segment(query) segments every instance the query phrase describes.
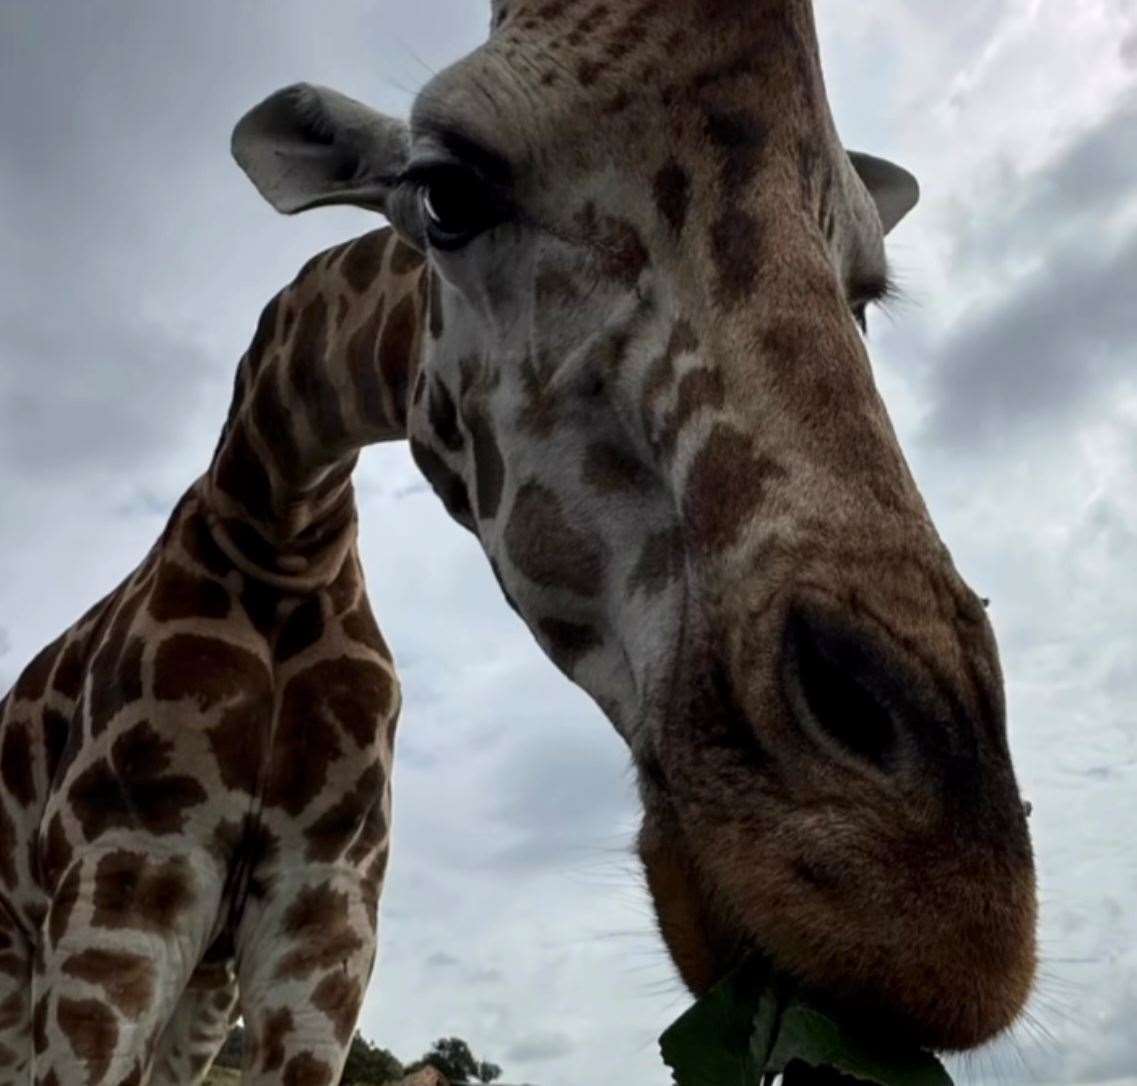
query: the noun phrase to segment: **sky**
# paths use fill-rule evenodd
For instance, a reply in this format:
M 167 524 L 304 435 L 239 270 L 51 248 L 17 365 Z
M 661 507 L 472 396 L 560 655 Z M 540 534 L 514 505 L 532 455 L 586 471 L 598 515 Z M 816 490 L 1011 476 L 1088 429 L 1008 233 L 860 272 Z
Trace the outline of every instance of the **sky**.
M 876 376 L 924 495 L 963 575 L 991 604 L 1007 677 L 1011 742 L 1023 790 L 1032 801 L 1042 909 L 1042 976 L 1029 1018 L 1009 1039 L 952 1065 L 959 1083 L 1137 1083 L 1137 293 L 1137 5 L 1131 0 L 877 0 L 871 5 L 815 2 L 833 109 L 848 146 L 898 160 L 921 177 L 924 201 L 889 241 L 902 298 L 869 319 Z M 227 154 L 231 125 L 267 93 L 299 78 L 331 85 L 391 113 L 406 114 L 417 86 L 482 40 L 489 9 L 478 0 L 343 0 L 335 5 L 245 0 L 4 0 L 0 5 L 0 517 L 0 685 L 143 557 L 182 490 L 205 468 L 227 407 L 233 370 L 263 306 L 313 252 L 376 226 L 375 216 L 338 208 L 284 220 L 261 201 Z M 659 942 L 631 848 L 638 807 L 625 749 L 595 706 L 548 663 L 503 600 L 475 540 L 449 520 L 400 445 L 367 451 L 358 471 L 362 549 L 374 606 L 398 660 L 406 700 L 397 747 L 393 857 L 383 901 L 380 960 L 362 1014 L 363 1033 L 409 1060 L 442 1035 L 458 1034 L 515 1080 L 554 1086 L 596 1082 L 666 1084 L 654 1039 L 688 1003 Z

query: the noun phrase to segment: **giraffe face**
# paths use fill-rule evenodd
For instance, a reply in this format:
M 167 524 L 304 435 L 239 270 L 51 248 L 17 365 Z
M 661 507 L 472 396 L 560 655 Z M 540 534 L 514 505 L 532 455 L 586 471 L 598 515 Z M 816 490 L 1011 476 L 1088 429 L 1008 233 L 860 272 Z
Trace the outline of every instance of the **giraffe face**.
M 835 998 L 894 1019 L 896 1028 L 933 1047 L 970 1048 L 1008 1027 L 1022 1008 L 1034 977 L 1035 896 L 1030 840 L 1009 756 L 997 649 L 981 603 L 960 578 L 927 515 L 876 390 L 857 321 L 885 284 L 883 233 L 915 202 L 910 179 L 895 167 L 844 151 L 832 129 L 806 0 L 687 1 L 502 0 L 488 44 L 432 82 L 417 101 L 396 168 L 340 170 L 411 244 L 426 256 L 428 315 L 407 419 L 412 455 L 453 516 L 477 535 L 508 598 L 554 662 L 594 697 L 630 745 L 645 807 L 639 846 L 665 941 L 687 985 L 703 992 L 753 949 Z

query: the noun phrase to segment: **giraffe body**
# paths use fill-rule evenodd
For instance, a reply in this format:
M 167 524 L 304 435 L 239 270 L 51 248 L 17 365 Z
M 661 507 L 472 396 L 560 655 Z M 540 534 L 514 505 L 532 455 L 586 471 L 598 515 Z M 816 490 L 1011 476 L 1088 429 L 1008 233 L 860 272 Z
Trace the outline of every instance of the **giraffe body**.
M 346 347 L 364 322 L 363 351 L 377 366 L 405 367 L 413 339 L 384 336 L 376 306 L 417 307 L 416 275 L 382 274 L 395 240 L 385 231 L 322 254 L 270 305 L 239 373 L 233 408 L 212 467 L 183 496 L 158 542 L 132 574 L 29 665 L 3 703 L 0 734 L 0 1083 L 48 1083 L 191 1083 L 201 1079 L 238 1011 L 249 1029 L 248 1082 L 337 1082 L 375 955 L 378 900 L 388 853 L 392 748 L 400 698 L 393 661 L 371 613 L 356 548 L 356 520 L 349 478 L 357 434 L 398 430 L 380 381 L 355 396 Z M 333 404 L 348 416 L 336 452 L 305 459 L 305 432 L 328 426 Z M 274 404 L 286 405 L 281 417 L 290 438 L 266 424 Z M 298 379 L 305 398 L 293 408 Z

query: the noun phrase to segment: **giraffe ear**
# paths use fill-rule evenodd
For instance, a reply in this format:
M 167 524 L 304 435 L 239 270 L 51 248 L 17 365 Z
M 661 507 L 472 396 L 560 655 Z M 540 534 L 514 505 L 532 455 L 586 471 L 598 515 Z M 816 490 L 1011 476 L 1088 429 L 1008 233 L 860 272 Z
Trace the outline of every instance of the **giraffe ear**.
M 280 212 L 291 214 L 321 205 L 346 204 L 383 212 L 388 194 L 408 159 L 409 137 L 406 123 L 376 112 L 359 102 L 326 88 L 302 83 L 279 90 L 244 115 L 233 131 L 231 146 L 233 156 L 265 199 Z
M 875 202 L 886 235 L 915 207 L 919 199 L 920 191 L 918 181 L 910 172 L 889 161 L 858 152 L 849 152 L 849 157 L 855 169 Z

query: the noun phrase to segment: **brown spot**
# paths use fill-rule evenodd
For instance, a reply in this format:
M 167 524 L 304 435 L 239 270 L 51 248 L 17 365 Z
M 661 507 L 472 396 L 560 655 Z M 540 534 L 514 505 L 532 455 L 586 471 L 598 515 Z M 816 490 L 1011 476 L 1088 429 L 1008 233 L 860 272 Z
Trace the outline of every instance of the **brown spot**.
M 365 600 L 361 600 L 358 607 L 342 619 L 342 628 L 347 637 L 366 646 L 387 660 L 391 659 L 390 651 L 377 624 L 370 607 Z
M 348 895 L 325 884 L 301 889 L 292 905 L 286 911 L 283 918 L 282 932 L 293 948 L 280 959 L 275 975 L 281 979 L 304 979 L 316 972 L 342 965 L 363 947 L 363 940 L 351 927 Z
M 89 708 L 91 735 L 99 736 L 123 708 L 141 699 L 143 694 L 142 659 L 146 644 L 140 636 L 134 636 L 126 643 L 116 663 L 107 670 L 100 669 L 98 657 L 93 668 Z
M 106 998 L 128 1019 L 136 1020 L 150 1007 L 154 992 L 154 967 L 151 961 L 141 955 L 126 951 L 111 951 L 92 947 L 70 956 L 62 964 L 62 970 L 65 974 L 85 981 L 102 989 Z
M 681 233 L 686 221 L 690 202 L 691 190 L 691 183 L 689 174 L 674 158 L 670 158 L 656 174 L 653 183 L 653 191 L 657 207 L 660 213 L 677 235 Z
M 60 1029 L 67 1038 L 75 1055 L 87 1065 L 87 1086 L 95 1086 L 102 1082 L 110 1065 L 118 1039 L 118 1027 L 113 1013 L 104 1003 L 93 999 L 79 1000 L 63 997 L 58 1002 L 56 1016 Z
M 158 622 L 170 622 L 181 619 L 201 618 L 206 619 L 223 619 L 228 615 L 230 608 L 229 594 L 223 585 L 212 579 L 199 576 L 185 569 L 173 561 L 167 560 L 161 564 L 149 604 L 149 612 Z
M 585 655 L 590 651 L 601 646 L 602 639 L 593 627 L 586 625 L 550 618 L 540 620 L 539 629 L 542 635 L 548 640 L 550 655 L 565 668 L 571 668 Z
M 453 518 L 467 527 L 473 529 L 474 523 L 473 512 L 464 480 L 446 464 L 439 454 L 416 438 L 412 438 L 409 443 L 412 457 L 418 467 Z
M 678 529 L 668 529 L 652 534 L 645 540 L 635 567 L 629 577 L 628 592 L 642 591 L 650 595 L 655 595 L 664 590 L 682 574 L 685 565 L 682 532 Z
M 329 1086 L 333 1078 L 333 1071 L 327 1064 L 309 1053 L 302 1053 L 291 1057 L 284 1070 L 283 1081 L 284 1086 Z
M 50 892 L 54 890 L 57 882 L 70 865 L 73 858 L 74 850 L 66 835 L 60 813 L 56 812 L 52 817 L 42 838 L 40 860 L 40 866 L 45 888 Z
M 61 765 L 71 732 L 71 723 L 66 717 L 52 709 L 44 709 L 42 716 L 42 729 L 46 767 L 46 777 L 49 782 L 54 780 Z
M 381 801 L 383 782 L 378 765 L 372 764 L 363 771 L 355 786 L 317 818 L 304 832 L 308 843 L 306 858 L 314 862 L 331 862 L 344 854 L 356 839 L 372 811 Z
M 298 404 L 304 411 L 317 441 L 326 448 L 338 448 L 345 437 L 346 428 L 341 409 L 340 396 L 328 373 L 328 307 L 324 298 L 318 294 L 301 312 L 294 336 L 289 346 L 288 372 L 291 385 L 298 398 Z
M 285 403 L 281 380 L 283 367 L 276 363 L 259 378 L 249 408 L 251 423 L 259 434 L 265 447 L 271 450 L 272 459 L 285 479 L 295 481 L 300 479 L 304 470 L 299 445 L 295 434 L 291 406 Z M 258 463 L 258 473 L 238 485 L 245 487 L 242 496 L 245 508 L 262 519 L 270 519 L 272 514 L 269 502 L 271 495 L 270 482 Z M 250 423 L 239 419 L 237 426 L 242 428 Z M 243 440 L 246 448 L 250 447 L 246 436 Z M 229 456 L 231 452 L 227 448 L 224 455 Z
M 611 216 L 598 214 L 594 203 L 588 202 L 577 216 L 577 221 L 587 241 L 597 249 L 601 271 L 607 277 L 621 283 L 628 288 L 633 287 L 648 263 L 648 253 L 635 227 L 627 221 Z
M 723 425 L 717 425 L 695 458 L 688 473 L 684 501 L 685 524 L 688 537 L 696 550 L 704 554 L 721 551 L 736 543 L 743 530 L 766 501 L 770 484 L 786 477 L 786 469 L 767 457 L 755 458 L 752 439 L 748 435 Z
M 92 926 L 113 929 L 133 929 L 167 935 L 175 931 L 182 915 L 192 906 L 195 897 L 189 861 L 179 858 L 152 862 L 145 854 L 119 849 L 100 857 L 95 873 Z
M 716 298 L 722 306 L 734 306 L 747 299 L 754 293 L 757 280 L 761 242 L 761 229 L 758 219 L 748 212 L 735 207 L 722 213 L 714 222 L 711 229 L 711 255 L 716 273 Z
M 4 804 L 0 802 L 0 882 L 10 888 L 16 887 L 17 879 L 15 861 L 17 850 L 17 837 L 15 825 Z
M 52 688 L 70 701 L 76 700 L 80 694 L 84 673 L 84 654 L 82 641 L 75 639 L 68 643 L 58 662 L 52 681 Z
M 404 425 L 406 417 L 407 394 L 412 374 L 412 353 L 416 343 L 417 323 L 417 314 L 414 296 L 407 293 L 390 313 L 383 326 L 378 353 L 380 369 L 390 393 L 392 402 L 395 406 L 399 423 Z
M 486 520 L 494 518 L 498 514 L 504 486 L 505 466 L 497 440 L 483 411 L 475 410 L 465 414 L 465 421 L 472 438 L 475 465 L 477 508 L 479 519 Z
M 175 743 L 161 735 L 145 720 L 115 739 L 109 757 L 95 762 L 75 778 L 68 792 L 69 802 L 87 840 L 91 841 L 113 828 L 140 828 L 151 834 L 162 836 L 182 832 L 189 809 L 205 802 L 209 796 L 195 777 L 167 773 Z
M 753 182 L 769 139 L 768 127 L 752 112 L 739 109 L 709 109 L 706 113 L 706 135 L 721 154 L 721 174 L 725 197 L 732 199 Z
M 436 340 L 441 337 L 443 330 L 443 320 L 440 276 L 432 269 L 427 269 L 424 273 L 428 280 L 428 293 L 429 327 L 431 336 Z
M 346 352 L 346 364 L 352 379 L 356 401 L 362 416 L 375 427 L 382 427 L 389 424 L 378 357 L 379 341 L 385 310 L 386 299 L 381 295 L 369 316 L 356 330 L 349 339 Z
M 346 246 L 340 261 L 340 269 L 351 288 L 358 293 L 363 293 L 373 284 L 382 271 L 383 257 L 388 244 L 393 239 L 393 232 L 389 229 L 378 229 L 363 235 Z M 399 255 L 396 248 L 395 259 Z
M 88 709 L 92 734 L 99 735 L 123 707 L 139 700 L 143 692 L 141 665 L 143 644 L 137 636 L 127 646 L 127 639 L 136 616 L 146 597 L 146 586 L 143 584 L 122 598 L 113 614 L 109 628 L 90 666 L 90 693 Z
M 358 834 L 346 854 L 347 861 L 357 868 L 370 856 L 381 856 L 385 859 L 387 850 L 385 844 L 389 831 L 390 791 L 389 781 L 377 790 L 370 806 L 367 810 Z M 393 734 L 393 720 L 392 728 L 389 732 L 389 744 Z M 385 780 L 380 771 L 377 775 L 378 780 Z
M 282 663 L 298 655 L 314 645 L 323 637 L 325 627 L 320 596 L 313 595 L 302 602 L 292 611 L 285 622 L 277 640 L 273 654 L 275 662 Z
M 628 493 L 643 493 L 656 481 L 650 470 L 631 454 L 617 446 L 606 442 L 597 442 L 589 446 L 586 452 L 583 469 L 584 480 L 591 487 L 605 494 Z
M 464 439 L 458 425 L 457 410 L 453 398 L 445 384 L 436 378 L 431 384 L 431 389 L 428 399 L 428 419 L 433 433 L 449 451 L 458 451 L 463 447 Z
M 362 996 L 358 980 L 337 969 L 324 977 L 312 993 L 312 1005 L 319 1010 L 332 1022 L 335 1036 L 340 1043 L 345 1045 L 350 1041 L 359 1010 Z
M 263 768 L 266 731 L 271 720 L 271 689 L 266 687 L 262 697 L 244 706 L 226 711 L 217 723 L 206 732 L 220 777 L 225 787 L 251 796 L 255 793 Z
M 164 640 L 157 650 L 154 663 L 154 694 L 157 699 L 169 701 L 192 699 L 203 713 L 217 705 L 244 697 L 249 690 L 262 691 L 271 681 L 266 667 L 254 654 L 221 639 L 191 634 L 176 634 Z
M 284 1007 L 265 1013 L 260 1049 L 262 1072 L 276 1072 L 283 1066 L 285 1055 L 285 1040 L 294 1028 L 293 1016 L 290 1008 Z
M 521 487 L 515 499 L 505 531 L 505 541 L 511 560 L 521 573 L 540 586 L 565 588 L 581 596 L 594 597 L 602 591 L 605 574 L 604 556 L 598 542 L 576 530 L 565 516 L 556 493 L 531 479 Z
M 16 720 L 7 722 L 2 745 L 0 745 L 0 779 L 7 791 L 16 802 L 25 807 L 31 804 L 35 796 L 32 761 L 30 728 L 26 722 Z
M 250 438 L 247 418 L 237 417 L 228 428 L 213 471 L 213 478 L 218 487 L 247 510 L 249 514 L 261 520 L 268 520 L 271 516 L 271 485 L 267 469 Z M 254 406 L 262 400 L 261 389 L 273 385 L 274 373 L 268 372 L 258 384 L 258 394 L 253 398 Z
M 18 679 L 12 692 L 13 701 L 38 701 L 44 694 L 56 660 L 64 644 L 64 637 L 60 637 L 41 650 L 25 668 Z
M 375 741 L 377 727 L 392 707 L 393 685 L 387 672 L 372 661 L 343 656 L 337 659 L 321 661 L 289 680 L 282 697 L 272 765 L 265 789 L 265 806 L 282 808 L 290 814 L 299 815 L 324 789 L 330 764 L 344 752 L 341 740 L 347 733 L 358 747 L 366 749 Z

